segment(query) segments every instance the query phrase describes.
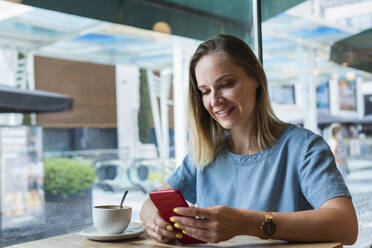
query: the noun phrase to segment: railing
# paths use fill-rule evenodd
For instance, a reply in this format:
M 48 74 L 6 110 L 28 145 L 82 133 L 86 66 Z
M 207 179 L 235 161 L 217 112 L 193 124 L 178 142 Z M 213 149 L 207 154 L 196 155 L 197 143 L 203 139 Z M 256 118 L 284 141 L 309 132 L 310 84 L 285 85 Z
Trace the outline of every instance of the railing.
M 77 158 L 78 160 L 79 158 L 93 161 L 111 159 L 117 159 L 123 157 L 128 157 L 129 155 L 129 148 L 122 148 L 120 149 L 98 149 L 88 150 L 68 151 L 46 152 L 42 153 L 44 154 L 44 159 L 59 157 Z

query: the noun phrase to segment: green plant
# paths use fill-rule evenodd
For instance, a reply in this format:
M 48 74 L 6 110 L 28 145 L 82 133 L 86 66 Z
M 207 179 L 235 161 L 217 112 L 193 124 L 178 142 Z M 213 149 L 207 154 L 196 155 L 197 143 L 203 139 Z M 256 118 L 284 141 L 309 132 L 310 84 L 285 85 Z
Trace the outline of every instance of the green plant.
M 143 143 L 149 143 L 150 137 L 150 133 L 152 125 L 152 113 L 151 108 L 150 95 L 146 70 L 144 69 L 140 69 L 140 86 L 139 90 L 140 94 L 140 105 L 137 118 L 138 118 L 139 136 L 140 141 Z
M 91 164 L 74 159 L 64 158 L 54 158 L 45 160 L 44 165 L 44 190 L 54 195 L 60 195 L 66 199 L 69 195 L 73 195 L 79 193 L 91 187 L 92 183 L 96 180 L 95 171 Z
M 25 125 L 30 126 L 32 121 L 31 114 L 29 113 L 23 113 L 22 124 L 23 125 Z

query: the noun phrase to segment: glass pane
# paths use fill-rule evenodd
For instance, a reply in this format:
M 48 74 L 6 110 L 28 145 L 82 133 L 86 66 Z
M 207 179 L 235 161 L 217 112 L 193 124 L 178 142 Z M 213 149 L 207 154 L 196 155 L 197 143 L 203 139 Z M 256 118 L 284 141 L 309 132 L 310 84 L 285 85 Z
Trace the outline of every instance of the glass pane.
M 275 112 L 282 120 L 302 125 L 320 134 L 327 140 L 331 139 L 330 127 L 331 123 L 340 123 L 342 127 L 342 137 L 339 142 L 340 151 L 335 154 L 337 160 L 346 162 L 337 164 L 352 194 L 359 221 L 359 237 L 354 247 L 367 247 L 372 245 L 372 229 L 369 224 L 372 220 L 372 187 L 370 178 L 372 174 L 371 153 L 370 105 L 369 97 L 371 93 L 371 59 L 364 56 L 371 50 L 371 40 L 370 31 L 372 27 L 372 14 L 366 10 L 372 8 L 371 1 L 353 1 L 336 0 L 332 1 L 302 1 L 297 5 L 262 22 L 263 36 L 263 61 L 268 77 L 271 98 Z M 271 4 L 271 10 L 277 7 Z
M 124 204 L 133 206 L 132 221 L 139 222 L 140 206 L 151 191 L 159 187 L 179 164 L 180 153 L 187 152 L 187 129 L 185 111 L 187 80 L 184 73 L 187 69 L 189 60 L 197 45 L 204 39 L 222 33 L 233 34 L 253 45 L 252 2 L 243 0 L 230 3 L 223 1 L 165 1 L 161 5 L 144 1 L 122 1 L 123 6 L 119 7 L 112 0 L 100 8 L 101 1 L 92 1 L 89 7 L 79 1 L 68 10 L 69 4 L 64 2 L 60 5 L 42 6 L 50 10 L 33 7 L 43 1 L 22 1 L 30 6 L 0 1 L 0 175 L 0 228 L 1 232 L 0 247 L 61 234 L 80 231 L 92 225 L 92 207 L 99 205 L 118 205 L 125 190 L 130 190 Z M 124 11 L 123 20 L 117 19 L 120 7 Z M 58 6 L 67 13 L 56 12 Z M 78 15 L 72 12 L 77 10 L 83 11 Z
M 148 30 L 153 30 L 155 24 L 160 21 L 168 24 L 173 34 L 184 37 L 187 37 L 199 40 L 203 40 L 220 33 L 228 33 L 249 40 L 250 36 L 248 31 L 252 28 L 251 23 L 252 15 L 251 0 L 237 0 L 227 4 L 225 0 L 210 0 L 201 1 L 191 0 L 142 1 L 130 0 L 104 2 L 97 0 L 90 1 L 90 6 L 83 3 L 74 3 L 66 1 L 56 4 L 48 1 L 26 0 L 22 3 L 29 5 L 44 8 L 106 21 L 113 23 L 123 24 Z

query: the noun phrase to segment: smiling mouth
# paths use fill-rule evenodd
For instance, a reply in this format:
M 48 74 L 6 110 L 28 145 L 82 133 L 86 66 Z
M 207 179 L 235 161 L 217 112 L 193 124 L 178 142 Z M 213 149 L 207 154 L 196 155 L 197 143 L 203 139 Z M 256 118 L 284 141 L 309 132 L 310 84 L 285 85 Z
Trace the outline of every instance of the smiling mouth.
M 231 107 L 231 108 L 226 109 L 216 112 L 215 112 L 218 117 L 226 117 L 231 114 L 231 113 L 235 107 Z

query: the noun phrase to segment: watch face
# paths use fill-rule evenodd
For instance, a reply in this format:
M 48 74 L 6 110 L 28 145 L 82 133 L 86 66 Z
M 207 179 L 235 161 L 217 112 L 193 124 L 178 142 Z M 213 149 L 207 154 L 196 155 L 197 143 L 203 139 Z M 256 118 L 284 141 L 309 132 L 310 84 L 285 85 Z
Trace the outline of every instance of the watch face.
M 276 231 L 276 226 L 274 222 L 270 221 L 263 223 L 262 229 L 265 235 L 270 236 L 274 235 Z

